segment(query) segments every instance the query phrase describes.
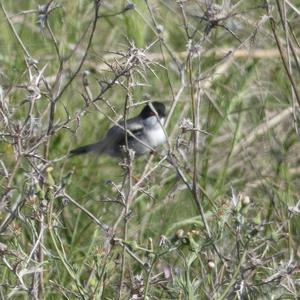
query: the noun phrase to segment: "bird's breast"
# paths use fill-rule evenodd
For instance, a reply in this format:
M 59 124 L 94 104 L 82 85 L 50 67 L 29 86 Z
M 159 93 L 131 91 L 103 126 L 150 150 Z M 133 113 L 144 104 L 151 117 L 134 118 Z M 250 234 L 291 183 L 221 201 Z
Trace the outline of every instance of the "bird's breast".
M 162 144 L 166 141 L 166 138 L 164 132 L 162 128 L 158 129 L 152 130 L 148 133 L 148 137 L 149 145 L 153 148 L 157 147 Z
M 156 118 L 156 124 L 151 124 L 145 131 L 149 145 L 150 146 L 153 148 L 154 148 L 162 144 L 166 141 L 166 137 L 163 129 L 161 125 L 163 125 L 164 121 L 164 119 L 162 118 L 159 123 Z

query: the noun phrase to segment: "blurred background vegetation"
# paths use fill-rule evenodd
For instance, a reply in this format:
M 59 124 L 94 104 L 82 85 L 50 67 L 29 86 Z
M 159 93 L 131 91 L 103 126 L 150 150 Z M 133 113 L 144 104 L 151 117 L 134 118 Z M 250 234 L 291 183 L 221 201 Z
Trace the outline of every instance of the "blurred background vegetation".
M 300 214 L 299 74 L 300 1 L 296 0 L 283 1 L 201 0 L 94 1 L 88 0 L 64 1 L 0 1 L 0 196 L 0 296 L 4 299 L 299 299 Z M 68 158 L 68 152 L 77 146 L 97 141 L 104 136 L 106 130 L 123 117 L 126 108 L 130 116 L 136 115 L 148 100 L 165 102 L 169 113 L 166 129 L 170 144 L 159 149 L 155 155 L 135 159 L 130 163 L 107 157 L 90 155 Z

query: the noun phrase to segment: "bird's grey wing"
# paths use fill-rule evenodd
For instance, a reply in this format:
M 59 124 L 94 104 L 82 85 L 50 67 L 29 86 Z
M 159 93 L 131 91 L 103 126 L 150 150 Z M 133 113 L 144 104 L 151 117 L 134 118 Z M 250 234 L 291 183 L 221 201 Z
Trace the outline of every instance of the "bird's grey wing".
M 103 139 L 96 143 L 87 145 L 74 149 L 70 151 L 71 156 L 76 155 L 82 154 L 90 152 L 105 153 L 115 156 L 120 155 L 122 146 L 125 145 L 125 123 L 126 122 L 122 121 L 118 123 L 120 124 L 114 126 L 109 129 L 106 135 Z M 126 125 L 128 130 L 138 138 L 142 137 L 144 127 L 142 121 L 137 117 L 127 120 Z M 128 134 L 128 142 L 131 143 L 135 138 Z
M 120 153 L 121 149 L 122 146 L 125 145 L 125 122 L 121 120 L 118 124 L 109 129 L 106 136 L 105 137 L 102 141 L 103 145 L 105 142 L 105 147 L 104 152 L 114 155 L 118 155 Z M 143 130 L 143 126 L 142 121 L 138 118 L 134 118 L 127 120 L 126 124 L 127 130 L 129 130 L 132 134 L 138 138 L 142 135 Z M 128 134 L 127 139 L 128 137 L 128 142 L 129 142 L 134 139 L 135 139 L 132 135 Z
M 101 153 L 105 153 L 113 155 L 118 155 L 119 150 L 120 152 L 119 145 L 123 143 L 122 142 L 124 139 L 124 130 L 118 126 L 113 126 L 113 127 L 109 129 L 105 137 L 101 140 L 95 143 L 87 145 L 82 146 L 78 148 L 71 150 L 70 153 L 71 156 L 83 154 L 91 152 Z
M 143 132 L 144 128 L 142 120 L 141 121 L 140 117 L 137 117 L 127 120 L 126 125 L 127 125 L 127 129 L 136 136 L 139 137 Z M 134 138 L 133 136 L 132 138 Z M 124 122 L 123 123 L 124 125 Z
M 107 132 L 106 138 L 108 138 L 115 143 L 123 143 L 121 142 L 125 140 L 125 122 L 121 120 L 118 124 L 109 129 L 108 134 Z M 139 135 L 143 130 L 144 129 L 142 121 L 138 118 L 133 118 L 126 121 L 126 126 L 128 131 L 135 135 Z M 128 138 L 132 137 L 129 133 Z
M 111 127 L 108 131 L 106 135 L 102 141 L 103 145 L 105 145 L 104 147 L 104 151 L 102 151 L 112 155 L 116 154 L 117 155 L 120 150 L 120 146 L 121 146 L 124 139 L 124 130 L 120 127 L 116 125 L 116 126 Z

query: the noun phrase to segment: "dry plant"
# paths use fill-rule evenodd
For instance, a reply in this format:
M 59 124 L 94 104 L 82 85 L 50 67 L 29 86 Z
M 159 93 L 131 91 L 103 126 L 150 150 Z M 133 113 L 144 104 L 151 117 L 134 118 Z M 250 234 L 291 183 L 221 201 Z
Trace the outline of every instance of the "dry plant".
M 299 3 L 295 1 L 211 1 L 207 0 L 175 1 L 148 0 L 131 2 L 102 0 L 65 2 L 51 0 L 42 4 L 35 0 L 20 4 L 12 1 L 0 1 L 2 38 L 0 45 L 5 45 L 0 65 L 0 175 L 0 251 L 1 271 L 0 294 L 3 299 L 221 299 L 298 299 L 300 287 L 299 274 L 300 239 L 299 224 L 299 93 Z M 165 128 L 167 144 L 146 158 L 136 158 L 133 151 L 126 146 L 124 159 L 119 161 L 106 157 L 85 156 L 70 159 L 68 152 L 80 143 L 91 142 L 103 135 L 108 127 L 128 118 L 151 100 L 162 101 L 169 107 Z

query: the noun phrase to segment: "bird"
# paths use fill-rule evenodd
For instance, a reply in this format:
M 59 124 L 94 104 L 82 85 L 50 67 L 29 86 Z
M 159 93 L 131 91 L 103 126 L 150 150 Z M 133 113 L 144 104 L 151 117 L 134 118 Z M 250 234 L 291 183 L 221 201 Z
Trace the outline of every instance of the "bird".
M 166 139 L 165 131 L 163 127 L 165 120 L 166 112 L 166 108 L 164 104 L 158 101 L 154 101 L 145 105 L 138 116 L 125 121 L 123 120 L 116 125 L 110 128 L 103 139 L 95 143 L 79 147 L 70 151 L 70 156 L 74 156 L 93 152 L 99 154 L 106 154 L 113 157 L 124 157 L 126 146 L 126 132 L 125 128 L 127 128 L 127 142 L 128 148 L 134 151 L 136 156 L 140 156 L 154 151 L 155 148 L 165 143 Z

